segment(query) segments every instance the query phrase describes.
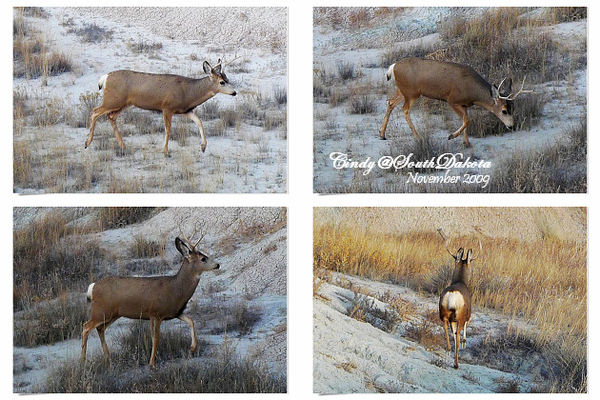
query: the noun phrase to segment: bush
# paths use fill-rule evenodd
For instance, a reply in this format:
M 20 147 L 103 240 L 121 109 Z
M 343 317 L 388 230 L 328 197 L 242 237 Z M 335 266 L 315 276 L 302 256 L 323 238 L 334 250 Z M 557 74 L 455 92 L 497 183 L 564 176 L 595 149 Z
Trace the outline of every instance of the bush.
M 83 241 L 69 228 L 65 219 L 58 213 L 51 213 L 25 228 L 14 231 L 13 238 L 14 242 L 13 255 L 14 286 L 13 295 L 15 311 L 25 308 L 34 300 L 55 298 L 60 294 L 71 290 L 84 291 L 96 267 L 104 258 L 104 253 L 95 241 Z

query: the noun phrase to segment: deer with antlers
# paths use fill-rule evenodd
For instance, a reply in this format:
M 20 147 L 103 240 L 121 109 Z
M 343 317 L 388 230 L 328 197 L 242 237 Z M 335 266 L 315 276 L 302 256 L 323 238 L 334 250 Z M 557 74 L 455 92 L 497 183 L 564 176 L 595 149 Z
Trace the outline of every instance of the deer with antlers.
M 151 330 L 153 340 L 151 357 L 149 363 L 151 367 L 155 367 L 157 349 L 162 321 L 176 318 L 188 324 L 191 334 L 191 344 L 190 351 L 194 352 L 197 346 L 197 342 L 193 320 L 184 313 L 187 303 L 195 291 L 200 279 L 200 275 L 205 271 L 219 269 L 220 265 L 196 248 L 201 240 L 202 236 L 193 244 L 182 233 L 183 239 L 178 236 L 175 240 L 175 246 L 184 258 L 180 269 L 175 275 L 167 276 L 141 277 L 106 277 L 90 285 L 87 292 L 88 302 L 91 302 L 91 319 L 83 325 L 81 360 L 85 363 L 88 336 L 93 329 L 97 330 L 106 359 L 110 362 L 109 353 L 105 338 L 105 331 L 109 325 L 121 317 L 136 319 L 150 320 Z
M 447 102 L 454 112 L 461 118 L 462 124 L 458 130 L 448 136 L 448 140 L 455 138 L 464 132 L 463 142 L 466 147 L 470 147 L 467 130 L 470 121 L 467 112 L 468 108 L 474 105 L 480 106 L 494 113 L 510 130 L 514 125 L 513 113 L 513 102 L 519 94 L 533 91 L 524 89 L 525 78 L 520 90 L 516 94 L 512 94 L 512 79 L 504 79 L 498 87 L 489 83 L 470 66 L 450 62 L 427 59 L 409 58 L 391 65 L 387 72 L 387 81 L 393 77 L 397 88 L 396 94 L 388 100 L 387 111 L 380 132 L 380 138 L 386 140 L 385 133 L 391 112 L 404 99 L 402 108 L 405 118 L 415 138 L 420 138 L 410 118 L 410 111 L 415 101 L 422 96 Z
M 235 96 L 237 92 L 230 83 L 224 71 L 224 66 L 219 58 L 217 65 L 213 67 L 205 60 L 203 64 L 203 70 L 208 76 L 200 79 L 196 79 L 172 74 L 155 74 L 124 70 L 113 71 L 102 76 L 98 84 L 100 90 L 104 90 L 103 104 L 92 111 L 89 135 L 85 143 L 85 149 L 92 143 L 96 121 L 101 115 L 106 115 L 113 128 L 115 136 L 120 147 L 124 150 L 125 146 L 116 124 L 117 117 L 127 106 L 133 106 L 143 109 L 162 112 L 165 129 L 165 141 L 163 152 L 168 157 L 168 144 L 171 128 L 171 122 L 173 114 L 184 114 L 197 124 L 200 133 L 202 153 L 206 150 L 207 142 L 202 123 L 193 111 L 197 107 L 219 93 Z
M 448 351 L 451 351 L 448 329 L 449 325 L 453 333 L 455 348 L 455 353 L 454 368 L 458 368 L 459 348 L 461 345 L 460 333 L 463 331 L 464 338 L 463 342 L 466 349 L 467 339 L 466 331 L 471 315 L 471 293 L 469 287 L 470 264 L 474 259 L 472 248 L 468 250 L 465 257 L 463 259 L 464 251 L 462 247 L 454 255 L 448 248 L 448 241 L 441 229 L 437 230 L 445 241 L 446 249 L 455 261 L 455 265 L 452 276 L 451 284 L 442 291 L 439 302 L 439 316 L 443 324 Z

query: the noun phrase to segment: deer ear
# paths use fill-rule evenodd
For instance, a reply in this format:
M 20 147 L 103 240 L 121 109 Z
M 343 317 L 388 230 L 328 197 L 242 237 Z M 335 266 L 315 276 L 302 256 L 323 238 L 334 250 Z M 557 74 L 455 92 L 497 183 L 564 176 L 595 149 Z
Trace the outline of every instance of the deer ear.
M 457 251 L 456 257 L 456 261 L 458 262 L 462 260 L 462 258 L 464 251 L 462 247 Z
M 206 74 L 210 74 L 212 71 L 212 69 L 210 65 L 207 61 L 204 61 L 203 64 L 203 69 Z
M 190 255 L 191 250 L 190 249 L 186 243 L 178 237 L 176 237 L 175 241 L 175 245 L 177 249 L 182 255 L 184 258 L 188 258 Z
M 467 262 L 468 263 L 470 263 L 472 261 L 473 257 L 473 253 L 472 249 L 469 249 L 467 252 L 467 258 L 466 256 Z
M 507 78 L 505 82 L 505 88 L 503 85 L 503 92 L 500 94 L 503 96 L 509 96 L 512 92 L 512 78 Z

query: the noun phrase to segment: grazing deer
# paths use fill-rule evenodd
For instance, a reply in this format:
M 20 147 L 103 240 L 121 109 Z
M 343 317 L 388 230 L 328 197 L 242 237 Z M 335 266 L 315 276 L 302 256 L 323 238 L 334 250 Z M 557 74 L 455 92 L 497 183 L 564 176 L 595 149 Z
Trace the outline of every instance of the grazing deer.
M 448 248 L 446 239 L 446 249 L 455 261 L 455 267 L 452 276 L 451 284 L 442 291 L 439 302 L 439 317 L 443 322 L 448 351 L 451 351 L 448 329 L 449 324 L 454 337 L 455 351 L 455 355 L 454 368 L 458 368 L 459 348 L 461 344 L 460 337 L 460 332 L 463 331 L 464 339 L 464 346 L 466 349 L 467 341 L 466 331 L 471 315 L 471 294 L 468 286 L 470 272 L 469 267 L 471 262 L 478 257 L 473 257 L 473 252 L 470 248 L 463 259 L 464 251 L 462 247 L 457 251 L 456 255 L 452 254 Z M 438 232 L 444 237 L 440 228 Z
M 88 301 L 91 302 L 91 319 L 83 325 L 81 361 L 85 362 L 88 336 L 93 329 L 97 330 L 106 359 L 110 362 L 109 354 L 104 335 L 108 326 L 121 317 L 150 320 L 153 343 L 150 361 L 150 366 L 155 367 L 156 355 L 160 332 L 161 321 L 177 318 L 188 324 L 191 334 L 191 352 L 195 351 L 197 343 L 193 320 L 184 313 L 185 307 L 196 289 L 202 272 L 209 270 L 219 269 L 220 265 L 201 252 L 195 249 L 200 241 L 199 239 L 193 246 L 185 236 L 183 240 L 177 237 L 174 244 L 184 258 L 181 268 L 176 275 L 168 276 L 142 277 L 106 277 L 90 285 L 87 292 Z
M 196 123 L 200 131 L 202 153 L 206 148 L 207 142 L 201 121 L 192 110 L 219 93 L 235 96 L 236 92 L 222 69 L 220 58 L 216 67 L 211 67 L 207 60 L 203 64 L 204 72 L 210 76 L 198 79 L 169 74 L 155 74 L 123 70 L 114 71 L 102 76 L 98 84 L 100 90 L 104 89 L 104 95 L 102 105 L 94 109 L 91 118 L 90 132 L 85 144 L 85 149 L 89 146 L 93 139 L 95 125 L 98 118 L 106 114 L 108 119 L 112 126 L 117 140 L 121 148 L 126 149 L 116 124 L 116 118 L 127 106 L 134 106 L 142 109 L 158 111 L 162 111 L 165 128 L 165 142 L 163 150 L 164 154 L 168 156 L 168 144 L 171 128 L 171 122 L 173 114 L 184 114 Z
M 448 140 L 455 138 L 464 132 L 463 142 L 466 147 L 470 147 L 467 130 L 470 121 L 466 110 L 474 104 L 485 108 L 493 113 L 510 129 L 514 123 L 512 113 L 513 106 L 512 102 L 521 92 L 533 92 L 523 90 L 525 79 L 520 91 L 512 95 L 512 79 L 503 80 L 499 86 L 491 85 L 473 69 L 468 66 L 449 62 L 426 59 L 408 58 L 391 65 L 387 72 L 387 80 L 394 78 L 397 88 L 395 96 L 388 100 L 387 111 L 380 132 L 380 139 L 385 140 L 385 133 L 390 114 L 403 98 L 405 100 L 402 109 L 406 120 L 415 137 L 420 138 L 410 118 L 410 110 L 416 100 L 421 96 L 446 101 L 452 109 L 462 119 L 462 126 L 455 132 L 448 136 Z

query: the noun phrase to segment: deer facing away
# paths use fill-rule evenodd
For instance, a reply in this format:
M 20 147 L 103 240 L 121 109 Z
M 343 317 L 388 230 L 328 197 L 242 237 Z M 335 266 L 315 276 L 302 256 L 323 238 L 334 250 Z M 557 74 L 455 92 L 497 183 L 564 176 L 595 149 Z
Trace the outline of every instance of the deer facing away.
M 463 331 L 464 341 L 464 346 L 466 349 L 467 341 L 466 331 L 471 315 L 471 294 L 469 288 L 470 263 L 478 257 L 473 257 L 473 252 L 470 248 L 466 254 L 466 258 L 463 258 L 464 252 L 462 246 L 454 256 L 446 247 L 451 256 L 455 259 L 455 264 L 451 284 L 442 291 L 439 302 L 439 316 L 443 324 L 448 351 L 451 351 L 448 329 L 449 325 L 454 337 L 455 353 L 454 368 L 458 368 L 459 347 L 461 346 L 460 332 Z
M 385 133 L 390 115 L 394 108 L 404 99 L 402 109 L 406 120 L 414 136 L 420 138 L 410 118 L 410 110 L 416 100 L 422 96 L 447 102 L 454 112 L 461 118 L 462 124 L 458 130 L 448 136 L 448 140 L 455 138 L 464 132 L 463 142 L 466 147 L 470 147 L 467 130 L 470 121 L 466 110 L 475 104 L 493 112 L 510 130 L 514 123 L 512 112 L 513 108 L 512 102 L 520 93 L 529 91 L 523 91 L 524 81 L 520 91 L 512 95 L 512 79 L 503 80 L 499 86 L 491 85 L 472 68 L 466 65 L 449 62 L 426 59 L 408 58 L 391 65 L 387 73 L 387 81 L 393 77 L 397 88 L 396 94 L 388 100 L 387 111 L 380 132 L 380 138 L 386 140 Z
M 124 150 L 125 146 L 116 124 L 117 117 L 127 106 L 133 106 L 143 109 L 162 112 L 165 129 L 165 141 L 163 153 L 168 156 L 168 144 L 171 128 L 171 122 L 173 114 L 184 114 L 197 124 L 201 137 L 201 143 L 202 153 L 206 148 L 207 142 L 201 121 L 192 110 L 219 93 L 235 96 L 236 92 L 223 71 L 221 60 L 213 68 L 206 60 L 203 64 L 203 70 L 208 76 L 200 79 L 196 79 L 172 74 L 155 74 L 124 70 L 113 71 L 102 76 L 98 84 L 99 88 L 104 90 L 103 104 L 92 111 L 90 132 L 85 144 L 85 149 L 92 143 L 96 121 L 101 116 L 106 114 L 120 147 Z
M 199 282 L 200 276 L 204 271 L 219 269 L 220 265 L 201 252 L 195 249 L 199 241 L 193 246 L 187 239 L 183 240 L 178 237 L 175 240 L 176 249 L 182 254 L 184 258 L 181 268 L 176 275 L 148 277 L 106 277 L 90 285 L 88 289 L 88 300 L 91 304 L 91 319 L 83 325 L 81 361 L 85 363 L 88 336 L 93 329 L 97 330 L 106 359 L 110 362 L 109 353 L 105 338 L 105 331 L 109 325 L 121 317 L 136 319 L 150 320 L 153 343 L 150 361 L 150 366 L 155 367 L 157 347 L 159 340 L 161 322 L 175 318 L 187 323 L 190 329 L 192 341 L 190 351 L 195 352 L 197 342 L 193 320 L 188 316 L 184 314 L 185 307 L 193 294 Z

